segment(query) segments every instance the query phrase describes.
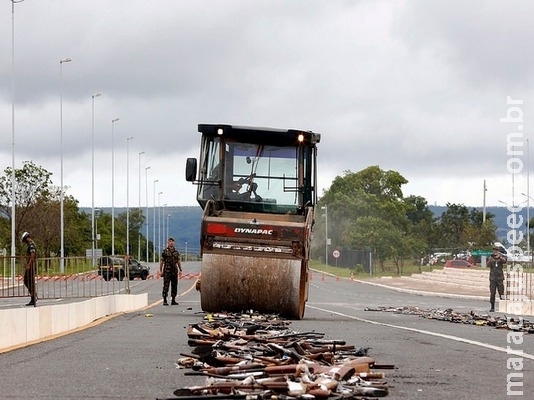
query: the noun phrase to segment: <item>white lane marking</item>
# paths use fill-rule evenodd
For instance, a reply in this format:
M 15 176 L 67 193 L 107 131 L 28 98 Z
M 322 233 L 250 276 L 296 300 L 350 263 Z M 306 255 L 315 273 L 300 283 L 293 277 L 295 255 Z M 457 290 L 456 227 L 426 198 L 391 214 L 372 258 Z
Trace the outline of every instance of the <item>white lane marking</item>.
M 505 348 L 481 342 L 459 337 L 451 335 L 438 333 L 414 328 L 400 326 L 369 320 L 346 314 L 318 307 L 307 305 L 307 307 L 320 311 L 337 315 L 366 323 L 414 332 L 456 341 L 490 349 L 497 351 L 515 355 L 532 360 L 534 360 L 534 356 L 528 353 L 513 351 L 509 351 Z

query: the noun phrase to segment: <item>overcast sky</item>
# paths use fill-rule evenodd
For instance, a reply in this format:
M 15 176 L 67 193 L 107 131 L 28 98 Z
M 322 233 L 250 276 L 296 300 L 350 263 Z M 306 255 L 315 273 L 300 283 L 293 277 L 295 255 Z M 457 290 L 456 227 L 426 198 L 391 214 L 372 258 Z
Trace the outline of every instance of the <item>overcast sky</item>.
M 487 182 L 487 205 L 518 204 L 526 199 L 519 194 L 527 191 L 529 155 L 526 139 L 531 136 L 534 94 L 533 79 L 534 1 L 455 1 L 237 0 L 233 1 L 171 0 L 28 0 L 15 4 L 13 15 L 11 0 L 0 0 L 0 170 L 12 165 L 12 86 L 15 93 L 15 168 L 28 159 L 52 172 L 53 183 L 60 186 L 61 152 L 64 161 L 64 184 L 84 208 L 92 205 L 92 95 L 102 93 L 94 99 L 95 207 L 111 206 L 112 179 L 115 175 L 115 206 L 140 206 L 151 205 L 195 205 L 195 187 L 184 181 L 185 159 L 198 156 L 198 123 L 221 123 L 311 130 L 323 134 L 319 149 L 319 195 L 344 171 L 356 172 L 372 165 L 401 173 L 410 183 L 402 188 L 405 195 L 421 195 L 431 204 L 457 203 L 472 206 L 483 205 L 483 181 Z M 523 169 L 512 176 L 507 169 L 507 134 L 520 131 L 523 135 Z M 507 114 L 507 96 L 522 101 L 523 122 L 500 122 Z M 12 68 L 12 24 L 14 19 L 14 86 Z M 63 147 L 61 151 L 60 102 L 63 110 Z M 112 136 L 116 168 L 112 175 Z M 128 163 L 130 184 L 126 185 Z M 73 61 L 60 64 L 67 57 Z

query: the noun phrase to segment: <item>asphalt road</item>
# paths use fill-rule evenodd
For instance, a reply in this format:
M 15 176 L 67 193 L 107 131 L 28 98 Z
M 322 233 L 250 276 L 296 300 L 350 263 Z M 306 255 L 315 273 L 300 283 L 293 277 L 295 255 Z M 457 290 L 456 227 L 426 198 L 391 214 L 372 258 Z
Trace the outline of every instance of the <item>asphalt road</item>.
M 451 308 L 460 312 L 483 312 L 487 307 L 487 302 L 461 299 L 450 299 L 402 293 L 383 288 L 328 277 L 324 280 L 316 279 L 311 282 L 310 295 L 304 320 L 291 322 L 293 330 L 325 332 L 327 338 L 344 340 L 349 344 L 371 348 L 368 354 L 382 364 L 394 364 L 396 369 L 385 371 L 390 388 L 388 399 L 503 399 L 507 397 L 507 361 L 511 356 L 505 349 L 510 345 L 514 350 L 522 352 L 523 387 L 514 387 L 516 391 L 523 390 L 523 398 L 530 398 L 534 388 L 534 336 L 525 332 L 521 344 L 507 344 L 508 331 L 485 326 L 466 325 L 427 319 L 417 316 L 365 310 L 366 307 L 387 306 L 418 306 L 424 308 Z M 190 353 L 185 330 L 189 324 L 201 322 L 202 316 L 198 294 L 192 287 L 194 280 L 181 280 L 179 306 L 163 307 L 160 302 L 162 280 L 135 281 L 132 292 L 147 291 L 151 305 L 148 309 L 106 319 L 94 327 L 0 355 L 0 399 L 103 399 L 122 398 L 141 399 L 172 398 L 174 390 L 180 387 L 202 384 L 202 378 L 183 375 L 185 370 L 177 369 L 175 362 L 182 353 Z M 186 263 L 184 267 L 185 272 L 197 272 L 199 263 Z

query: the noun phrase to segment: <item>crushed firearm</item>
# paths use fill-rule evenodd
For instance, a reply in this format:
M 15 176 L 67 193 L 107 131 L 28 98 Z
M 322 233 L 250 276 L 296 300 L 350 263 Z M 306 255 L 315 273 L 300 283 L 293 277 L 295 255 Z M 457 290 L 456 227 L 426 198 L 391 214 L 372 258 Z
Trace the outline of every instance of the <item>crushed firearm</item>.
M 191 324 L 188 328 L 188 344 L 193 348 L 190 354 L 181 353 L 181 357 L 177 362 L 178 366 L 193 370 L 184 374 L 206 376 L 204 385 L 176 389 L 174 394 L 183 400 L 200 398 L 205 399 L 286 400 L 301 399 L 305 400 L 320 399 L 366 399 L 388 396 L 389 388 L 381 369 L 394 369 L 392 365 L 380 365 L 367 355 L 369 348 L 358 348 L 343 341 L 325 339 L 325 334 L 316 332 L 295 332 L 290 330 L 288 321 L 279 319 L 277 315 L 258 314 L 252 312 L 244 314 L 208 314 L 202 324 Z
M 390 306 L 379 306 L 377 307 L 369 307 L 364 310 L 367 311 L 390 312 L 394 313 L 420 316 L 427 319 L 433 319 L 443 321 L 481 326 L 490 326 L 499 329 L 513 330 L 530 333 L 534 333 L 534 323 L 520 317 L 492 316 L 486 313 L 480 314 L 474 311 L 467 313 L 463 313 L 457 312 L 450 308 L 446 309 L 426 309 L 414 306 L 388 307 Z

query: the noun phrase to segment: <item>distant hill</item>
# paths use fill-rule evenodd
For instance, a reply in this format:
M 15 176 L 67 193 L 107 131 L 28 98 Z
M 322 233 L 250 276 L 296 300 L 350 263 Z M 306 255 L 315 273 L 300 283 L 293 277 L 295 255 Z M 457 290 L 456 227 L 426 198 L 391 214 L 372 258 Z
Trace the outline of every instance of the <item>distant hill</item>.
M 161 224 L 161 234 L 163 237 L 167 229 L 167 219 L 169 235 L 175 239 L 175 245 L 181 253 L 185 253 L 186 245 L 188 253 L 200 254 L 200 222 L 202 214 L 202 209 L 198 206 L 182 206 L 172 207 L 166 206 L 165 208 L 161 207 L 161 213 L 158 207 L 155 211 L 153 207 L 148 207 L 148 231 L 149 241 L 153 241 L 154 223 L 154 210 L 156 213 L 156 243 L 159 239 L 160 231 L 160 222 Z M 116 216 L 126 212 L 126 208 L 116 207 L 114 211 Z M 108 214 L 111 214 L 111 208 L 99 207 L 99 209 Z M 80 210 L 90 215 L 91 213 L 91 208 L 81 208 Z M 141 229 L 141 233 L 146 236 L 146 223 Z M 162 237 L 162 242 L 166 245 L 166 238 Z M 145 207 L 141 209 L 145 214 Z
M 171 236 L 175 239 L 176 245 L 180 252 L 184 252 L 186 242 L 189 253 L 200 253 L 200 223 L 202 215 L 202 209 L 198 206 L 189 206 L 187 207 L 166 207 L 165 212 L 169 217 L 169 236 Z

